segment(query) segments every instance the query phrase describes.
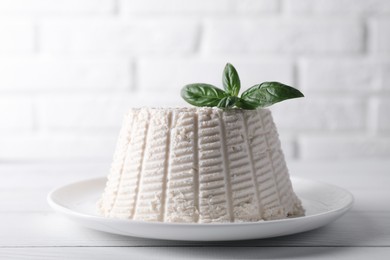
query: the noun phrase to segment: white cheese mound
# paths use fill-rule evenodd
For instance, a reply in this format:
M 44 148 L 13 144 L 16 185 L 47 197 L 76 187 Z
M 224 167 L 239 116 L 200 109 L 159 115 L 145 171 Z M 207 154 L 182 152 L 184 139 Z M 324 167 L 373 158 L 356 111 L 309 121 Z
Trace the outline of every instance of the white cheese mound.
M 235 109 L 223 110 L 216 108 L 143 108 L 131 109 L 125 116 L 105 190 L 98 204 L 98 210 L 103 216 L 118 218 L 150 221 L 198 223 L 233 222 L 251 222 L 285 218 L 291 216 L 299 216 L 305 214 L 301 203 L 293 191 L 277 132 L 270 111 L 266 109 L 250 110 Z

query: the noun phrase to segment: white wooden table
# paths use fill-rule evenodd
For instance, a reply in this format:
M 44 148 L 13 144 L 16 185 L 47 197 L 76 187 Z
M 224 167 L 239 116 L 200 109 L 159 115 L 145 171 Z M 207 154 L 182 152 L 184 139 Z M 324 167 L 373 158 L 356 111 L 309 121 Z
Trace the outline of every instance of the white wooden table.
M 49 190 L 67 183 L 84 179 L 106 175 L 110 163 L 80 163 L 22 164 L 0 163 L 0 247 L 0 259 L 206 259 L 321 259 L 390 259 L 390 162 L 370 161 L 372 162 L 314 163 L 289 163 L 291 175 L 326 182 L 346 188 L 354 194 L 356 200 L 353 209 L 337 221 L 325 227 L 312 231 L 295 235 L 269 239 L 232 242 L 213 242 L 209 243 L 165 241 L 151 240 L 107 234 L 78 226 L 50 209 L 46 202 L 46 195 Z

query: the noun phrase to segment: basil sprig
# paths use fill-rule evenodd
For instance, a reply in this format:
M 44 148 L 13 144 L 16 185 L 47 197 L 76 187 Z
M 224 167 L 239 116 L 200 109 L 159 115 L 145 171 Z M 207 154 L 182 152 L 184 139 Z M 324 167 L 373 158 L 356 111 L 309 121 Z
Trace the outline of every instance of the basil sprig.
M 182 88 L 181 93 L 182 98 L 189 103 L 195 106 L 200 106 L 226 108 L 236 107 L 250 110 L 269 106 L 281 101 L 294 98 L 305 97 L 299 90 L 278 82 L 264 82 L 253 86 L 241 94 L 241 97 L 238 97 L 240 89 L 240 79 L 236 70 L 230 63 L 227 63 L 223 72 L 223 78 L 222 76 L 223 86 L 225 91 L 209 84 L 197 83 L 187 85 Z
M 191 104 L 195 106 L 205 106 L 209 107 L 218 106 L 219 102 L 225 97 L 226 97 L 226 93 L 222 90 L 214 86 L 209 84 L 200 83 L 191 84 L 187 85 L 182 89 L 181 94 L 184 100 Z
M 241 94 L 241 101 L 245 106 L 252 107 L 248 109 L 254 109 L 260 106 L 262 107 L 266 107 L 278 102 L 288 99 L 296 98 L 305 96 L 298 90 L 294 88 L 278 82 L 263 82 L 265 83 L 258 84 L 253 86 Z
M 236 70 L 230 63 L 227 63 L 224 69 L 223 74 L 222 80 L 223 82 L 223 86 L 226 92 L 227 93 L 231 96 L 238 96 L 240 89 L 240 79 Z

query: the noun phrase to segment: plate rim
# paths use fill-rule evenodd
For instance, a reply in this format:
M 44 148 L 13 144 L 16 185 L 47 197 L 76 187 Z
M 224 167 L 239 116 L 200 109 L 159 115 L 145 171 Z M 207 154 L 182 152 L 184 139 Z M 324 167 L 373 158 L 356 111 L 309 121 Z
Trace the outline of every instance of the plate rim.
M 199 227 L 219 227 L 246 226 L 269 225 L 286 222 L 297 222 L 302 221 L 302 218 L 309 219 L 316 218 L 323 216 L 333 215 L 337 213 L 341 216 L 350 209 L 351 209 L 354 203 L 355 199 L 352 193 L 349 191 L 336 185 L 331 184 L 321 181 L 307 179 L 305 178 L 290 176 L 292 183 L 295 181 L 306 181 L 334 188 L 345 193 L 349 197 L 348 202 L 334 209 L 328 211 L 307 216 L 287 218 L 283 219 L 249 222 L 233 222 L 211 223 L 180 223 L 149 221 L 126 219 L 109 218 L 102 216 L 97 216 L 72 210 L 56 202 L 54 197 L 56 192 L 60 192 L 61 190 L 72 186 L 90 182 L 102 180 L 107 178 L 101 176 L 72 182 L 55 188 L 48 193 L 46 198 L 49 205 L 53 210 L 67 216 L 93 220 L 124 224 L 138 224 L 156 226 L 161 226 L 184 227 L 188 228 Z

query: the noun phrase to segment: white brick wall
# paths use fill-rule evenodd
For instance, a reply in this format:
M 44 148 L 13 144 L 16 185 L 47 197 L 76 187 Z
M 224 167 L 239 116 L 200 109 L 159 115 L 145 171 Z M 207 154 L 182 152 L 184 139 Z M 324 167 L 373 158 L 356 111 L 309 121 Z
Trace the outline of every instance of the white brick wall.
M 371 34 L 370 42 L 372 50 L 374 53 L 383 54 L 388 54 L 390 51 L 390 37 L 389 33 L 390 29 L 390 19 L 380 18 L 376 19 L 372 19 L 370 24 Z
M 234 0 L 233 3 L 232 9 L 236 11 L 238 13 L 242 13 L 246 15 L 249 14 L 270 13 L 274 13 L 278 12 L 280 7 L 279 2 L 280 1 L 274 0 Z
M 110 13 L 114 11 L 115 5 L 115 1 L 109 0 L 33 0 L 35 1 L 27 0 L 0 0 L 0 14 L 13 15 L 41 15 L 43 14 L 48 15 L 71 14 L 99 14 Z
M 112 135 L 102 134 L 79 133 L 77 134 L 58 134 L 54 133 L 48 134 L 33 134 L 21 134 L 10 136 L 0 136 L 0 157 L 2 162 L 44 161 L 61 161 L 106 160 L 110 160 L 116 143 L 116 137 Z
M 301 14 L 325 14 L 323 15 L 336 14 L 342 15 L 349 14 L 390 14 L 390 2 L 385 0 L 284 0 L 287 11 L 292 13 Z
M 314 136 L 309 135 L 305 136 L 300 139 L 301 149 L 301 157 L 305 160 L 316 160 L 320 159 L 339 160 L 362 158 L 367 159 L 388 159 L 390 156 L 390 137 L 381 137 L 373 138 L 362 135 L 349 134 L 337 135 L 331 135 L 323 134 Z
M 230 18 L 214 19 L 206 23 L 205 42 L 204 46 L 207 52 L 212 53 L 216 52 L 241 53 L 307 53 L 311 54 L 320 53 L 357 53 L 363 49 L 363 28 L 359 21 L 340 19 L 341 20 L 333 19 L 331 20 L 322 18 L 314 19 L 295 17 L 292 19 L 279 18 L 258 19 L 254 18 L 242 18 L 234 19 Z
M 330 98 L 318 97 L 307 95 L 305 99 L 299 99 L 274 105 L 271 109 L 276 119 L 276 123 L 280 131 L 297 132 L 298 134 L 303 131 L 312 132 L 314 131 L 319 132 L 327 131 L 331 134 L 338 131 L 347 131 L 352 132 L 364 130 L 366 123 L 366 105 L 361 99 L 346 97 L 341 98 L 339 97 Z
M 123 116 L 130 104 L 128 100 L 132 99 L 130 95 L 96 95 L 84 94 L 82 95 L 63 95 L 59 97 L 51 95 L 44 97 L 39 101 L 40 105 L 39 109 L 43 120 L 42 125 L 46 130 L 60 132 L 83 131 L 87 132 L 92 131 L 96 132 L 100 131 L 115 130 L 120 126 Z
M 189 15 L 193 14 L 200 15 L 217 15 L 236 12 L 237 13 L 242 13 L 247 14 L 277 12 L 279 8 L 279 0 L 198 0 L 188 0 L 184 1 L 180 0 L 168 0 L 164 1 L 156 0 L 120 0 L 119 4 L 121 8 L 122 13 L 127 14 L 144 14 L 148 15 L 155 14 L 172 14 Z
M 138 87 L 149 91 L 162 92 L 169 91 L 178 93 L 178 86 L 182 86 L 189 83 L 198 82 L 204 82 L 220 86 L 222 81 L 222 71 L 226 63 L 226 59 L 215 59 L 171 58 L 168 60 L 164 58 L 152 59 L 141 59 L 138 64 Z M 248 88 L 257 83 L 268 80 L 278 80 L 287 84 L 293 84 L 293 62 L 288 59 L 276 59 L 278 58 L 257 60 L 258 59 L 242 59 L 232 58 L 228 60 L 237 68 L 240 75 L 243 88 Z M 151 71 L 154 75 L 151 77 Z
M 121 0 L 120 5 L 123 13 L 128 14 L 159 14 L 163 13 L 176 14 L 178 13 L 183 14 L 190 14 L 194 13 L 198 14 L 207 13 L 215 14 L 216 13 L 227 12 L 229 9 L 229 0 L 188 0 L 184 1 L 180 0 L 167 0 L 163 1 L 157 0 Z
M 227 61 L 235 65 L 241 76 L 244 88 L 263 81 L 280 81 L 300 88 L 307 97 L 274 105 L 272 110 L 280 132 L 283 147 L 287 158 L 297 160 L 390 158 L 390 44 L 390 0 L 152 0 L 2 0 L 0 4 L 0 161 L 63 160 L 111 160 L 115 142 L 124 112 L 130 107 L 151 106 L 185 106 L 179 95 L 180 88 L 186 83 L 205 82 L 220 86 L 222 69 Z
M 330 92 L 334 94 L 344 92 L 344 95 L 350 94 L 365 93 L 367 94 L 382 89 L 387 88 L 384 81 L 389 81 L 390 75 L 390 64 L 389 60 L 370 59 L 362 58 L 348 57 L 346 58 L 327 58 L 317 59 L 319 58 L 303 59 L 299 64 L 299 76 L 301 80 L 301 84 L 302 90 L 306 93 L 319 92 L 323 93 Z
M 382 99 L 374 100 L 372 101 L 373 105 L 372 110 L 373 108 L 374 112 L 372 115 L 374 117 L 372 122 L 374 129 L 376 129 L 379 133 L 383 133 L 385 134 L 390 132 L 390 114 L 389 116 L 390 108 L 390 98 L 380 98 Z
M 194 52 L 197 43 L 198 29 L 197 23 L 192 21 L 182 21 L 179 23 L 173 20 L 166 20 L 142 19 L 142 21 L 125 21 L 115 18 L 104 18 L 100 17 L 87 20 L 83 19 L 67 20 L 62 19 L 58 20 L 49 19 L 42 22 L 40 33 L 42 51 L 50 53 L 63 53 L 90 54 L 100 55 L 107 54 L 134 55 L 141 54 L 156 53 L 165 54 L 169 53 L 184 54 Z
M 64 55 L 44 57 L 44 56 L 6 58 L 0 59 L 0 70 L 1 74 L 0 81 L 0 90 L 6 90 L 10 92 L 21 91 L 26 91 L 30 92 L 39 91 L 46 91 L 50 92 L 61 91 L 86 91 L 95 92 L 103 89 L 112 91 L 120 89 L 124 91 L 129 90 L 132 84 L 132 64 L 130 59 L 120 58 L 94 58 L 74 57 L 62 56 Z
M 14 19 L 5 19 L 0 17 L 0 50 L 0 54 L 5 55 L 9 53 L 16 54 L 22 53 L 20 54 L 30 53 L 34 51 L 34 26 L 30 21 Z
M 31 98 L 25 97 L 17 97 L 2 95 L 0 98 L 0 132 L 7 134 L 25 132 L 29 132 L 33 131 L 34 123 L 34 116 L 33 103 Z

